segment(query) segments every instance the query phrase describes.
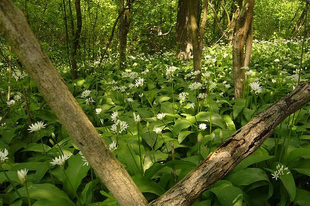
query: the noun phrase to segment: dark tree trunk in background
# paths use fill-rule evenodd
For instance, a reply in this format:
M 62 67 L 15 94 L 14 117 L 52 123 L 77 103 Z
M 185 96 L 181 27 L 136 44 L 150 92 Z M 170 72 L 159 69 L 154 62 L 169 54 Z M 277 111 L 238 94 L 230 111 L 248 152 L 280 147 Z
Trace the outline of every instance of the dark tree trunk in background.
M 308 26 L 305 24 L 308 10 L 309 6 L 309 0 L 308 2 L 307 0 L 306 5 L 298 20 L 295 25 L 292 31 L 292 37 L 296 37 L 296 36 L 302 27 L 303 25 Z
M 76 31 L 74 33 L 72 45 L 71 57 L 72 69 L 71 71 L 73 80 L 74 79 L 77 79 L 78 75 L 78 70 L 77 63 L 76 59 L 79 45 L 80 38 L 82 27 L 82 16 L 81 11 L 80 0 L 75 0 L 76 17 L 77 23 Z M 74 27 L 73 30 L 74 31 Z
M 177 22 L 176 31 L 177 53 L 177 57 L 180 59 L 185 60 L 189 60 L 190 58 L 193 54 L 193 49 L 192 34 L 190 22 L 190 16 L 194 16 L 198 23 L 200 20 L 200 1 L 194 0 L 179 0 L 178 7 Z M 194 8 L 190 12 L 190 7 Z M 194 13 L 189 13 L 192 11 Z
M 131 0 L 120 0 L 119 11 L 119 15 L 121 16 L 119 20 L 119 34 L 118 32 L 119 46 L 120 64 L 120 68 L 125 68 L 126 64 L 126 57 L 127 41 L 127 37 L 129 30 L 130 21 L 129 17 L 130 13 Z M 128 9 L 124 10 L 125 7 L 128 7 Z M 126 3 L 128 5 L 125 5 L 125 1 Z
M 253 11 L 255 0 L 245 0 L 244 6 L 242 8 L 238 7 L 235 13 L 235 24 L 233 40 L 233 64 L 234 86 L 234 92 L 235 98 L 242 98 L 243 94 L 245 79 L 245 72 L 244 67 L 249 67 L 250 63 L 250 59 L 252 47 L 253 33 Z M 238 5 L 242 4 L 240 0 L 238 0 Z

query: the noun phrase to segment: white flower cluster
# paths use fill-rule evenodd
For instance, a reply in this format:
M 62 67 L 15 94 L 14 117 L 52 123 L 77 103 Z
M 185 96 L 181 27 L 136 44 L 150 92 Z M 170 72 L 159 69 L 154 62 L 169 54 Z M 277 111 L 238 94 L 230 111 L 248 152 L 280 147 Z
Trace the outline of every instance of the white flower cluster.
M 96 108 L 95 111 L 98 116 L 102 111 L 102 108 Z
M 112 151 L 116 150 L 118 147 L 115 141 L 113 141 L 113 142 L 109 144 L 109 150 Z
M 14 105 L 16 103 L 15 100 L 9 100 L 11 101 L 7 101 L 7 105 L 10 107 Z
M 160 113 L 158 114 L 157 115 L 157 119 L 159 120 L 163 120 L 166 115 L 165 113 Z
M 138 78 L 139 74 L 136 72 L 132 72 L 128 71 L 130 72 L 122 72 L 122 74 L 121 74 L 123 78 L 128 78 L 133 80 L 134 79 Z
M 188 78 L 194 79 L 198 74 L 199 76 L 200 72 L 199 70 L 195 71 L 189 73 L 184 76 L 185 79 L 190 79 Z
M 91 97 L 87 98 L 85 101 L 86 105 L 90 105 L 90 104 L 95 102 L 95 100 Z
M 90 90 L 86 90 L 82 92 L 81 97 L 81 98 L 85 98 L 89 96 L 91 93 L 91 91 Z
M 8 157 L 8 153 L 9 154 L 7 149 L 3 149 L 5 150 L 0 150 L 0 164 L 4 162 L 4 161 L 8 159 L 7 155 Z
M 81 156 L 83 163 L 84 161 L 83 166 L 89 166 L 89 163 L 81 151 L 79 151 L 79 153 Z
M 207 93 L 199 93 L 198 98 L 202 100 L 206 98 L 207 97 Z
M 169 79 L 173 77 L 174 77 L 174 75 L 177 69 L 177 67 L 173 66 L 171 66 L 167 68 L 166 71 L 166 77 Z
M 211 72 L 209 71 L 205 71 L 207 72 L 202 73 L 202 76 L 208 78 L 211 76 Z
M 201 130 L 205 130 L 207 127 L 208 126 L 204 123 L 200 123 L 202 124 L 199 124 L 199 129 Z
M 24 71 L 22 72 L 19 70 L 15 70 L 17 71 L 13 71 L 12 75 L 15 79 L 17 81 L 21 79 L 24 79 L 27 75 Z
M 118 117 L 118 111 L 114 111 L 111 116 L 111 118 L 114 123 L 111 127 L 111 130 L 115 132 L 120 134 L 128 128 L 128 124 L 124 121 L 119 120 Z
M 140 77 L 139 78 L 135 80 L 135 87 L 142 87 L 144 83 L 144 79 Z
M 20 101 L 22 97 L 18 94 L 15 94 L 17 95 L 13 95 L 15 96 L 13 97 L 15 101 Z
M 54 166 L 59 165 L 59 166 L 63 166 L 67 160 L 72 156 L 68 154 L 64 154 L 58 157 L 56 157 L 51 161 L 53 162 L 49 162 Z
M 45 129 L 46 126 L 47 125 L 43 123 L 45 122 L 39 121 L 38 122 L 31 124 L 28 129 L 30 133 L 38 131 L 42 129 Z
M 201 89 L 202 88 L 202 84 L 199 82 L 195 82 L 191 84 L 190 83 L 189 88 L 190 90 L 194 90 Z
M 281 178 L 279 177 L 286 174 L 290 174 L 290 170 L 289 172 L 288 167 L 283 167 L 285 166 L 279 164 L 276 166 L 276 170 L 275 172 L 271 174 L 273 179 L 278 180 L 276 179 Z
M 189 94 L 188 92 L 183 92 L 179 94 L 179 98 L 181 105 L 184 101 L 185 102 L 186 99 Z
M 156 129 L 155 127 L 153 131 L 158 134 L 161 134 L 162 133 L 162 129 L 157 127 Z
M 25 167 L 25 169 L 19 170 L 17 172 L 18 178 L 23 185 L 26 181 L 27 179 L 27 175 L 28 171 Z
M 141 121 L 141 116 L 140 118 L 139 114 L 133 113 L 134 121 L 138 123 L 139 122 Z
M 249 84 L 249 85 L 253 91 L 256 95 L 262 92 L 262 88 L 259 83 L 260 82 L 255 81 L 257 82 L 253 82 Z

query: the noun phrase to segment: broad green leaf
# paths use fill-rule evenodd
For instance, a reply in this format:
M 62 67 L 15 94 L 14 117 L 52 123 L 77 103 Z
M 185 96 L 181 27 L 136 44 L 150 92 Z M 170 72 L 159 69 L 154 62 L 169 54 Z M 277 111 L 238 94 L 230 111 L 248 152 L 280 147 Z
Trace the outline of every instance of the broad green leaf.
M 293 160 L 297 158 L 303 158 L 310 159 L 310 148 L 298 148 L 296 149 L 295 149 L 288 154 L 286 158 L 287 162 L 289 163 Z
M 306 159 L 308 160 L 305 160 L 293 161 L 291 165 L 290 163 L 290 167 L 294 168 L 292 169 L 300 173 L 305 175 L 310 176 L 310 160 Z
M 244 169 L 251 165 L 253 165 L 253 164 L 261 162 L 274 158 L 274 156 L 270 156 L 267 154 L 261 154 L 256 152 L 252 154 L 244 159 L 235 167 L 234 171 L 236 171 Z
M 245 108 L 244 107 L 243 113 L 247 121 L 250 121 L 252 119 L 253 115 L 255 112 L 256 111 L 251 109 Z
M 150 193 L 155 194 L 159 196 L 161 196 L 165 191 L 161 186 L 153 181 L 146 178 L 140 175 L 137 175 L 133 177 L 132 176 L 133 180 L 138 187 L 142 193 Z
M 160 103 L 167 101 L 171 99 L 171 97 L 167 96 L 160 96 L 157 98 L 157 102 Z
M 99 179 L 98 178 L 94 180 L 87 183 L 82 192 L 80 196 L 80 199 L 83 205 L 84 204 L 89 205 L 93 197 L 93 194 L 95 186 L 99 183 Z
M 291 203 L 295 198 L 296 196 L 296 187 L 293 175 L 291 173 L 285 174 L 280 176 L 280 180 L 281 180 L 285 188 L 289 195 Z
M 214 184 L 214 185 L 209 191 L 215 194 L 220 203 L 224 206 L 233 206 L 238 202 L 240 201 L 240 198 L 242 198 L 243 194 L 241 189 L 237 187 L 234 187 L 229 181 L 223 180 L 221 180 Z
M 236 130 L 236 129 L 235 125 L 233 121 L 229 115 L 224 115 L 223 117 L 223 121 L 224 120 L 226 124 L 228 129 L 230 130 L 234 130 L 232 131 Z
M 234 172 L 226 177 L 233 185 L 238 186 L 247 186 L 256 182 L 262 181 L 266 181 L 269 182 L 269 180 L 267 174 L 262 169 L 256 168 L 246 168 L 246 169 L 235 172 Z
M 44 144 L 38 143 L 30 143 L 30 145 L 29 143 L 23 151 L 25 152 L 27 151 L 38 152 L 42 153 L 47 152 L 51 149 L 50 147 Z
M 31 199 L 42 200 L 41 203 L 44 200 L 53 206 L 73 206 L 75 205 L 68 197 L 65 192 L 61 191 L 60 189 L 53 185 L 48 183 L 43 183 L 45 184 L 36 184 L 28 185 L 29 195 Z M 23 187 L 18 190 L 20 194 L 24 197 L 27 197 L 27 195 L 25 187 Z
M 294 203 L 300 206 L 309 206 L 310 204 L 310 192 L 302 189 L 297 189 L 295 201 L 294 199 Z
M 244 99 L 235 99 L 235 103 L 233 107 L 233 118 L 236 119 L 236 118 L 243 109 L 245 106 L 246 100 Z
M 195 132 L 191 131 L 182 131 L 180 132 L 179 133 L 178 138 L 178 142 L 181 144 L 187 136 Z
M 73 196 L 77 190 L 83 179 L 87 174 L 89 169 L 90 169 L 90 166 L 84 165 L 85 163 L 82 159 L 81 155 L 79 154 L 77 154 L 69 159 L 68 162 L 68 167 L 66 170 L 66 175 L 67 175 L 69 179 L 65 178 L 64 183 L 64 190 L 69 194 Z
M 226 128 L 225 123 L 221 116 L 220 115 L 216 113 L 204 112 L 199 112 L 196 116 L 197 121 L 200 122 L 210 122 L 211 119 L 212 123 L 213 124 L 222 128 L 222 129 Z
M 177 135 L 179 134 L 181 130 L 186 129 L 191 126 L 191 124 L 188 120 L 182 119 L 184 120 L 176 121 L 176 122 L 174 126 L 173 127 L 173 132 L 176 136 Z

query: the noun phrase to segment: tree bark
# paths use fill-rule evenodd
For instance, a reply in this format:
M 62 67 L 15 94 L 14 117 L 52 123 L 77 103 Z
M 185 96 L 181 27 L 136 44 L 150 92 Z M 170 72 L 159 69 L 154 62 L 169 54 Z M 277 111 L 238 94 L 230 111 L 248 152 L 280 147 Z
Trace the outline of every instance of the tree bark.
M 127 37 L 129 30 L 130 21 L 129 17 L 130 13 L 130 8 L 131 0 L 126 0 L 126 4 L 128 4 L 125 6 L 125 0 L 120 0 L 119 13 L 120 19 L 118 39 L 119 39 L 119 45 L 120 63 L 120 68 L 124 68 L 126 65 L 126 57 L 127 41 Z M 124 7 L 128 7 L 128 9 L 124 9 L 126 8 Z
M 201 24 L 195 15 L 196 5 L 197 4 L 201 5 L 200 4 L 200 0 L 195 0 L 196 2 L 190 5 L 190 23 L 192 35 L 193 51 L 193 58 L 194 70 L 197 71 L 201 71 L 201 60 L 203 45 L 204 31 L 207 19 L 208 0 L 204 0 L 203 3 L 203 18 Z M 197 82 L 201 80 L 201 74 L 199 73 L 196 78 Z
M 303 82 L 290 94 L 271 106 L 261 113 L 257 115 L 247 124 L 238 130 L 228 139 L 214 152 L 209 155 L 196 169 L 191 172 L 183 179 L 169 190 L 163 195 L 148 205 L 151 206 L 187 206 L 192 204 L 201 194 L 205 190 L 209 188 L 217 181 L 222 178 L 238 164 L 242 160 L 258 149 L 263 142 L 272 134 L 274 128 L 287 117 L 298 110 L 310 101 L 310 82 Z
M 96 130 L 82 110 L 70 92 L 64 81 L 52 64 L 49 58 L 42 50 L 38 41 L 32 32 L 22 12 L 13 4 L 11 0 L 0 0 L 0 32 L 12 47 L 13 50 L 27 70 L 30 76 L 36 83 L 40 91 L 51 108 L 55 113 L 69 134 L 81 150 L 96 172 L 98 176 L 114 196 L 121 205 L 128 206 L 146 205 L 147 202 L 125 169 L 117 160 L 109 150 Z
M 200 1 L 194 0 L 179 0 L 178 6 L 177 21 L 176 31 L 177 53 L 177 57 L 182 60 L 189 60 L 193 54 L 193 50 L 192 33 L 190 21 L 190 16 L 194 16 L 197 22 L 201 21 L 200 20 Z M 190 12 L 190 7 L 194 8 Z
M 238 7 L 234 15 L 235 20 L 235 24 L 233 40 L 233 64 L 234 86 L 234 92 L 235 98 L 241 98 L 243 95 L 244 86 L 245 78 L 245 71 L 241 68 L 249 66 L 251 53 L 253 34 L 252 36 L 253 31 L 252 27 L 253 17 L 253 12 L 255 0 L 245 0 L 243 8 Z M 240 0 L 238 0 L 238 5 L 240 5 Z
M 307 0 L 306 5 L 303 11 L 295 25 L 291 33 L 291 36 L 294 37 L 297 35 L 301 28 L 305 23 L 306 26 L 305 21 L 306 23 L 306 18 L 308 9 L 309 1 L 308 2 Z

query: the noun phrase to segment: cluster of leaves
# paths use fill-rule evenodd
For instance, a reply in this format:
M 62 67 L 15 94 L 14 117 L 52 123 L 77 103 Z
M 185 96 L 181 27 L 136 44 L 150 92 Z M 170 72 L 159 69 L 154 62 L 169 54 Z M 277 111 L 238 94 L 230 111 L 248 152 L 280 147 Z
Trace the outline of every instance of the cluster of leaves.
M 299 78 L 308 80 L 307 67 L 299 68 L 300 41 L 276 40 L 272 41 L 255 41 L 253 51 L 253 66 L 247 69 L 246 91 L 243 99 L 234 99 L 231 63 L 231 48 L 221 43 L 206 49 L 201 73 L 202 83 L 195 82 L 197 73 L 191 71 L 191 63 L 178 61 L 173 53 L 157 53 L 153 55 L 142 54 L 128 57 L 127 67 L 126 71 L 119 71 L 115 58 L 106 59 L 102 67 L 81 66 L 80 73 L 86 77 L 72 81 L 67 68 L 59 67 L 59 71 L 68 83 L 69 88 L 112 152 L 125 167 L 147 199 L 152 200 L 161 195 L 193 169 L 237 129 L 244 125 L 257 113 L 292 90 L 297 84 Z M 70 138 L 46 103 L 32 80 L 16 66 L 12 68 L 12 72 L 2 69 L 0 78 L 3 83 L 9 78 L 11 83 L 1 84 L 1 102 L 0 151 L 8 150 L 8 159 L 0 162 L 1 201 L 5 204 L 16 205 L 26 204 L 28 195 L 35 205 L 117 205 L 116 201 L 100 181 Z M 195 205 L 283 205 L 290 203 L 305 206 L 309 204 L 310 149 L 309 144 L 310 137 L 308 120 L 310 107 L 306 106 L 285 120 L 275 131 L 272 137 L 267 140 L 260 149 L 244 160 L 231 172 L 202 195 Z M 28 169 L 27 184 L 22 184 L 16 172 L 24 168 Z M 69 158 L 65 165 L 55 166 L 53 158 L 65 154 Z M 41 129 L 34 129 L 33 123 L 41 121 L 45 124 Z M 309 65 L 309 53 L 305 52 L 305 65 Z M 9 84 L 11 91 L 10 100 L 7 100 L 7 91 Z M 7 68 L 7 64 L 2 64 L 1 68 Z M 256 89 L 250 83 L 256 83 Z

